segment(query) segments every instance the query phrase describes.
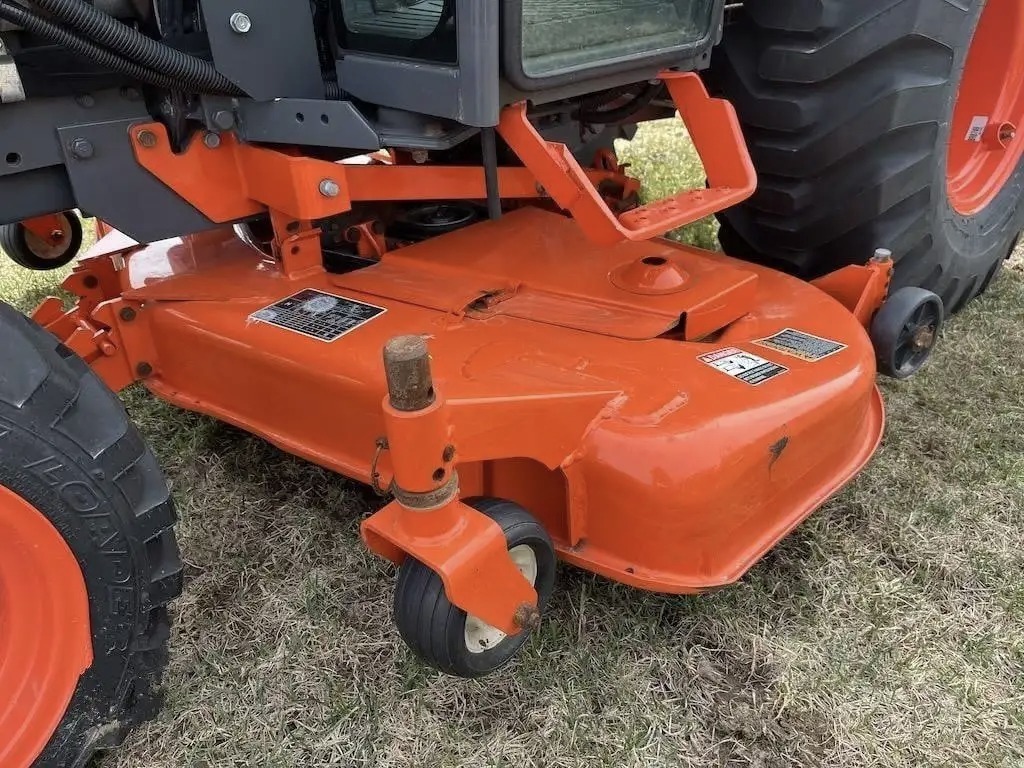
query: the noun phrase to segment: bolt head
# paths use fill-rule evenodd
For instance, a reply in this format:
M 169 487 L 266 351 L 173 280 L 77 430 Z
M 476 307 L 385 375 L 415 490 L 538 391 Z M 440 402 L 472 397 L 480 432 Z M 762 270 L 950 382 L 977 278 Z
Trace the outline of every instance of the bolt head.
M 149 362 L 144 361 L 137 364 L 136 371 L 137 376 L 141 378 L 146 378 L 152 375 L 153 371 L 153 367 Z
M 220 130 L 229 130 L 234 127 L 235 122 L 234 115 L 229 110 L 218 110 L 213 114 L 212 119 L 213 125 Z
M 338 183 L 331 179 L 325 179 L 320 182 L 319 187 L 320 194 L 329 198 L 337 197 L 340 193 L 340 187 Z
M 136 316 L 136 313 L 134 309 L 130 307 L 124 307 L 120 310 L 119 315 L 122 320 L 126 322 L 130 322 L 134 320 Z
M 137 140 L 140 145 L 145 148 L 151 148 L 156 146 L 157 142 L 157 137 L 151 130 L 142 130 L 137 135 Z
M 883 248 L 878 248 L 874 254 L 872 260 L 877 263 L 887 263 L 893 261 L 893 254 L 891 250 Z
M 252 26 L 251 18 L 245 13 L 236 11 L 232 13 L 229 19 L 229 23 L 232 30 L 238 34 L 245 34 L 249 32 Z
M 79 159 L 88 159 L 94 156 L 94 147 L 87 139 L 81 138 L 77 138 L 72 141 L 71 148 L 72 155 Z
M 221 143 L 221 138 L 217 133 L 211 132 L 207 132 L 203 138 L 203 142 L 206 147 L 210 149 L 215 149 L 219 147 Z

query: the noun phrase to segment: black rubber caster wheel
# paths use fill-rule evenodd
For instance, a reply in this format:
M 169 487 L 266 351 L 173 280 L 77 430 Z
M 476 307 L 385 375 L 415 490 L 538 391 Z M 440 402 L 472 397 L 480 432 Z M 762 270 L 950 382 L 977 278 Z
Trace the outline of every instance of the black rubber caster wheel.
M 876 351 L 879 373 L 897 379 L 906 379 L 918 372 L 930 357 L 939 336 L 944 320 L 944 309 L 942 299 L 933 292 L 917 287 L 905 287 L 894 292 L 884 303 L 872 322 L 870 336 Z
M 414 653 L 427 664 L 447 674 L 465 678 L 480 677 L 496 670 L 510 661 L 525 644 L 531 634 L 526 630 L 511 636 L 452 605 L 447 598 L 440 577 L 422 563 L 410 557 L 400 567 L 394 599 L 394 618 L 402 638 Z M 526 510 L 514 503 L 495 499 L 470 499 L 466 503 L 487 515 L 500 525 L 505 534 L 511 558 L 526 578 L 532 582 L 538 594 L 539 608 L 542 613 L 554 587 L 556 564 L 554 548 L 546 531 Z
M 0 249 L 18 264 L 29 269 L 42 271 L 59 268 L 69 263 L 79 252 L 83 239 L 83 227 L 80 219 L 71 212 L 58 214 L 62 221 L 61 227 L 54 230 L 51 237 L 44 238 L 29 230 L 21 223 L 13 223 L 0 226 Z

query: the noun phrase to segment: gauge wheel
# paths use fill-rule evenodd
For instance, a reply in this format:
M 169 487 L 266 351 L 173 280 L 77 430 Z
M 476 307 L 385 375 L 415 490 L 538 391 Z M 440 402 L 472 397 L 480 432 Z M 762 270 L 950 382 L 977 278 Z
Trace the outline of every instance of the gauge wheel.
M 422 563 L 408 556 L 400 568 L 395 594 L 394 617 L 402 638 L 414 653 L 427 664 L 450 675 L 470 678 L 486 675 L 508 663 L 523 648 L 531 633 L 526 630 L 509 635 L 456 607 L 448 600 L 440 576 Z M 504 531 L 510 557 L 523 575 L 537 590 L 539 608 L 542 613 L 553 590 L 556 566 L 555 552 L 548 533 L 526 510 L 512 502 L 495 499 L 472 499 L 465 502 L 494 520 Z
M 933 292 L 915 287 L 907 287 L 895 291 L 885 302 L 873 320 L 870 331 L 871 338 L 875 348 L 879 373 L 897 379 L 906 379 L 918 372 L 929 359 L 939 338 L 944 319 L 944 310 L 941 298 Z
M 40 271 L 55 269 L 66 265 L 79 253 L 83 240 L 83 227 L 80 219 L 72 213 L 65 212 L 55 216 L 60 225 L 51 227 L 47 233 L 33 231 L 23 222 L 13 223 L 0 226 L 0 249 L 18 264 L 29 269 Z

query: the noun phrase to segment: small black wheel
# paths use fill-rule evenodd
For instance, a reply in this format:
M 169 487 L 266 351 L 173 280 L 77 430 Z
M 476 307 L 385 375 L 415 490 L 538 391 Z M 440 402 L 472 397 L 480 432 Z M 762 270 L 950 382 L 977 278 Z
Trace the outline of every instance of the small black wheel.
M 884 303 L 872 322 L 870 334 L 876 353 L 879 372 L 894 379 L 905 379 L 915 374 L 929 359 L 939 336 L 944 319 L 944 309 L 942 299 L 933 292 L 917 287 L 905 287 L 894 292 Z
M 71 212 L 59 213 L 62 223 L 60 228 L 54 230 L 50 238 L 44 238 L 26 228 L 23 223 L 13 223 L 0 226 L 0 249 L 18 264 L 29 269 L 42 271 L 59 268 L 69 263 L 79 252 L 83 239 L 83 227 L 80 219 Z
M 510 661 L 527 641 L 530 633 L 525 630 L 511 636 L 454 606 L 448 599 L 439 576 L 422 563 L 410 557 L 400 567 L 394 600 L 394 618 L 403 640 L 421 660 L 444 673 L 467 678 L 482 676 L 494 671 Z M 465 502 L 498 523 L 505 534 L 510 556 L 524 576 L 532 582 L 538 594 L 539 609 L 543 612 L 554 586 L 556 563 L 554 548 L 546 531 L 526 510 L 512 502 L 495 499 L 472 499 Z

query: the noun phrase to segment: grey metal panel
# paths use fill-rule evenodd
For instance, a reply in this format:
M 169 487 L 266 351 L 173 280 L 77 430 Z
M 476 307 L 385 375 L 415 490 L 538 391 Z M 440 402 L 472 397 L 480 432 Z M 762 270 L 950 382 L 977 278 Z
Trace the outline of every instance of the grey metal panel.
M 137 240 L 147 242 L 212 228 L 217 226 L 163 184 L 137 163 L 128 134 L 130 126 L 140 121 L 136 119 L 124 120 L 63 128 L 58 132 L 63 146 L 69 145 L 74 138 L 85 138 L 94 148 L 92 159 L 76 160 L 69 156 L 66 165 L 78 207 L 106 221 Z
M 500 30 L 500 12 L 498 0 L 458 0 L 456 8 L 458 23 L 458 51 L 461 74 L 461 96 L 463 113 L 460 122 L 479 127 L 489 127 L 497 124 L 499 116 L 498 82 L 499 74 Z
M 301 99 L 281 99 L 270 102 L 241 101 L 238 107 L 238 135 L 245 140 L 255 142 L 279 143 L 367 150 L 376 150 L 381 146 L 379 137 L 367 120 L 350 102 Z
M 499 111 L 498 88 L 499 60 L 499 0 L 457 0 L 459 66 L 448 66 L 391 58 L 356 52 L 347 52 L 337 66 L 339 81 L 342 90 L 369 103 L 450 119 L 472 126 L 485 127 L 497 125 Z
M 458 68 L 388 58 L 349 52 L 338 64 L 339 84 L 345 92 L 369 103 L 462 121 L 461 84 Z
M 283 2 L 279 0 L 203 0 L 201 5 L 216 68 L 255 99 L 262 100 L 287 97 L 298 98 L 324 98 L 325 92 L 318 57 L 311 10 L 309 2 Z M 229 21 L 234 13 L 244 13 L 252 25 L 244 35 L 234 31 Z
M 33 217 L 75 208 L 76 204 L 64 166 L 55 165 L 10 176 L 0 177 L 0 224 L 12 223 Z
M 140 120 L 151 120 L 137 91 L 131 99 L 115 89 L 72 97 L 41 98 L 0 106 L 0 176 L 22 173 L 34 169 L 63 163 L 65 158 L 58 134 L 58 129 L 68 126 L 134 117 Z

